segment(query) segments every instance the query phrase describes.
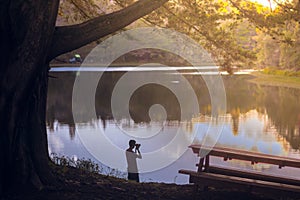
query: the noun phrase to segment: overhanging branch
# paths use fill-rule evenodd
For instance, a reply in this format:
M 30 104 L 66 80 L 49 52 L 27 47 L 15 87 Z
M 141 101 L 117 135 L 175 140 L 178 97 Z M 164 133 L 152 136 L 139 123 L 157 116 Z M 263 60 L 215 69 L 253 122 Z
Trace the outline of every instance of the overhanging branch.
M 62 54 L 73 50 L 90 43 L 98 39 L 108 35 L 128 25 L 138 19 L 150 13 L 169 0 L 140 0 L 135 3 L 123 9 L 109 14 L 103 15 L 87 21 L 83 23 L 75 25 L 57 27 L 54 34 L 51 49 L 49 53 L 48 60 L 50 60 Z

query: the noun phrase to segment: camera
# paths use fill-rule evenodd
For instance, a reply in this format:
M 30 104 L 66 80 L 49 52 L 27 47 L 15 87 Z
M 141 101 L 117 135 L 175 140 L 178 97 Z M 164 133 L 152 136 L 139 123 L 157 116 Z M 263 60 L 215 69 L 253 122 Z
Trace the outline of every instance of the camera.
M 138 148 L 142 145 L 140 144 L 135 144 L 135 147 Z

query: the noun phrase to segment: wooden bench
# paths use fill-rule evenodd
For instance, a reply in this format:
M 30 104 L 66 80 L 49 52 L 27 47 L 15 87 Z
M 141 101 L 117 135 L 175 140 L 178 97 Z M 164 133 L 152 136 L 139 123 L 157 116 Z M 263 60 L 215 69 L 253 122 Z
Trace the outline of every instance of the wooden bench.
M 191 145 L 193 152 L 199 156 L 199 151 L 201 150 L 204 157 L 200 158 L 198 165 L 197 163 L 198 168 L 197 172 L 188 170 L 179 170 L 179 173 L 185 174 L 190 176 L 190 182 L 194 183 L 198 186 L 203 186 L 203 188 L 207 188 L 209 186 L 243 190 L 260 193 L 260 192 L 264 193 L 268 192 L 272 195 L 290 196 L 294 197 L 295 196 L 300 197 L 300 180 L 292 178 L 282 177 L 264 174 L 260 172 L 254 172 L 237 169 L 213 166 L 210 165 L 209 160 L 210 156 L 222 157 L 225 161 L 235 159 L 245 161 L 249 161 L 253 164 L 260 163 L 266 163 L 276 165 L 280 168 L 286 166 L 300 168 L 300 160 L 295 158 L 290 158 L 279 156 L 263 154 L 262 153 L 218 147 L 209 148 L 199 145 Z
M 190 148 L 192 148 L 193 152 L 198 155 L 200 151 L 207 151 L 207 155 L 199 160 L 199 167 L 203 167 L 205 168 L 209 167 L 209 156 L 222 157 L 225 161 L 234 159 L 239 160 L 245 161 L 249 161 L 252 163 L 250 164 L 263 163 L 276 165 L 280 168 L 287 166 L 291 167 L 300 168 L 300 159 L 292 158 L 285 157 L 281 156 L 270 155 L 256 152 L 252 152 L 243 150 L 232 149 L 223 147 L 217 147 L 209 148 L 204 146 L 198 145 L 191 145 Z
M 179 170 L 179 173 L 189 175 L 190 177 L 190 182 L 195 184 L 204 188 L 208 186 L 224 189 L 238 190 L 250 192 L 263 194 L 267 196 L 273 196 L 300 198 L 300 186 L 278 183 L 269 181 L 265 181 L 247 178 L 238 177 L 234 176 L 230 176 L 221 174 L 217 174 L 204 172 L 199 173 L 194 171 L 188 170 Z

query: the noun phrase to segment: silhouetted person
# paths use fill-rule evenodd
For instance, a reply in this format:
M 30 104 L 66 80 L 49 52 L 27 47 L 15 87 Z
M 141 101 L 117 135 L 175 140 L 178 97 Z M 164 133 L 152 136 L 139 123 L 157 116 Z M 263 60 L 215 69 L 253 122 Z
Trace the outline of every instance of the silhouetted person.
M 137 182 L 139 182 L 139 176 L 138 172 L 137 163 L 136 159 L 138 158 L 141 159 L 142 157 L 139 149 L 140 145 L 141 144 L 136 144 L 136 141 L 134 140 L 130 140 L 129 143 L 129 147 L 126 151 L 126 156 L 128 167 L 128 180 L 133 180 Z

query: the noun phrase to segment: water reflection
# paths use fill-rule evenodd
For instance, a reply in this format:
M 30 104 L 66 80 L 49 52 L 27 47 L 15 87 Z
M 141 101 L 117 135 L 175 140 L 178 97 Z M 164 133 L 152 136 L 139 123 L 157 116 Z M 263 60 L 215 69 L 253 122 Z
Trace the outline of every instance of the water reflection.
M 232 132 L 234 135 L 238 135 L 239 123 L 240 112 L 239 108 L 235 109 L 232 109 L 230 112 L 232 120 Z
M 278 133 L 288 141 L 293 149 L 299 149 L 300 141 L 299 131 L 300 127 L 300 105 L 298 101 L 300 97 L 300 90 L 277 87 L 261 87 L 244 81 L 250 77 L 246 75 L 241 76 L 224 76 L 224 80 L 226 91 L 228 112 L 231 116 L 230 119 L 232 123 L 232 134 L 236 136 L 240 133 L 240 121 L 246 118 L 252 117 L 244 114 L 251 110 L 255 110 L 260 114 L 267 117 Z M 76 74 L 73 72 L 60 72 L 51 74 L 57 78 L 49 80 L 48 102 L 47 113 L 47 120 L 50 131 L 54 131 L 53 123 L 56 119 L 59 123 L 69 125 L 70 138 L 74 138 L 75 130 L 75 125 L 73 121 L 71 102 L 72 98 L 72 89 Z M 164 106 L 167 111 L 169 124 L 176 120 L 180 119 L 180 110 L 177 98 L 165 88 L 157 85 L 146 85 L 134 93 L 130 103 L 131 103 L 130 111 L 135 123 L 144 122 L 149 122 L 148 108 L 157 102 Z M 96 108 L 98 115 L 102 122 L 104 129 L 106 128 L 106 121 L 112 119 L 110 104 L 111 93 L 116 82 L 122 76 L 122 72 L 108 73 L 102 78 L 105 80 L 100 82 L 105 84 L 99 85 L 96 97 Z M 187 76 L 188 81 L 190 82 L 197 94 L 200 104 L 200 116 L 197 121 L 206 121 L 205 116 L 209 116 L 211 111 L 210 101 L 208 93 L 204 83 L 202 80 L 193 76 Z M 196 120 L 195 115 L 191 116 L 189 121 Z
M 187 79 L 191 84 L 197 95 L 199 102 L 200 113 L 196 115 L 192 114 L 183 122 L 179 122 L 180 110 L 179 105 L 175 96 L 165 88 L 155 85 L 147 85 L 138 89 L 130 99 L 130 110 L 133 120 L 125 119 L 112 119 L 110 104 L 112 90 L 123 72 L 113 72 L 105 73 L 97 90 L 96 99 L 96 108 L 98 119 L 83 120 L 81 125 L 75 125 L 72 116 L 72 87 L 77 73 L 71 72 L 51 73 L 57 78 L 49 80 L 47 115 L 49 147 L 50 151 L 58 153 L 87 157 L 91 156 L 83 147 L 78 137 L 76 128 L 81 130 L 80 134 L 93 139 L 93 135 L 100 127 L 112 143 L 125 150 L 130 137 L 118 132 L 123 129 L 127 132 L 134 131 L 147 136 L 151 131 L 156 130 L 159 134 L 153 138 L 156 142 L 144 139 L 142 151 L 149 152 L 161 148 L 171 140 L 179 127 L 187 137 L 191 137 L 197 129 L 197 136 L 194 143 L 201 143 L 211 121 L 215 120 L 214 126 L 218 126 L 218 121 L 210 116 L 211 108 L 209 95 L 204 82 L 199 76 L 187 75 Z M 264 87 L 246 82 L 252 76 L 244 75 L 237 76 L 223 76 L 227 98 L 227 113 L 224 117 L 226 122 L 217 145 L 284 156 L 300 157 L 299 149 L 300 141 L 300 106 L 299 102 L 300 90 L 278 87 Z M 154 180 L 172 182 L 179 168 L 194 169 L 197 159 L 189 150 L 189 154 L 185 153 L 181 158 L 172 165 L 158 172 L 143 174 L 144 180 Z M 225 163 L 215 158 L 213 161 L 222 165 L 230 165 L 259 170 L 292 175 L 299 172 L 292 169 L 278 171 L 272 166 L 263 164 L 255 165 L 247 163 L 232 161 Z M 166 110 L 167 116 L 167 122 L 149 122 L 148 110 L 154 104 L 162 104 Z M 166 154 L 171 156 L 178 154 L 178 150 L 174 149 Z M 179 177 L 176 181 L 187 182 L 187 178 Z M 82 113 L 84 114 L 84 107 Z
M 289 144 L 283 138 L 276 130 L 272 125 L 266 114 L 265 115 L 260 113 L 255 110 L 251 110 L 244 114 L 239 117 L 239 129 L 236 134 L 233 129 L 235 129 L 235 123 L 232 119 L 231 113 L 224 117 L 228 118 L 227 122 L 224 127 L 222 134 L 218 141 L 218 146 L 228 147 L 238 149 L 242 149 L 250 151 L 260 152 L 268 154 L 287 156 L 290 148 Z M 195 142 L 200 144 L 203 139 L 204 133 L 200 131 Z M 196 123 L 195 126 L 201 126 L 200 130 L 201 129 L 205 129 L 206 123 Z

